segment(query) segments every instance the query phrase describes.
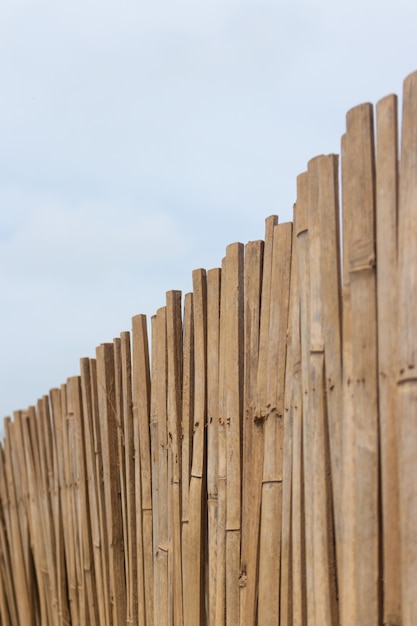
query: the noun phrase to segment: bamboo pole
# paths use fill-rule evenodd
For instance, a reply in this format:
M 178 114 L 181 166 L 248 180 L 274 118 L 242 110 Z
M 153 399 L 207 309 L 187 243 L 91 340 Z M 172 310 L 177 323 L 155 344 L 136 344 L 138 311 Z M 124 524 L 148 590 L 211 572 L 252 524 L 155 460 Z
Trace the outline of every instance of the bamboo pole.
M 35 619 L 33 597 L 33 589 L 30 584 L 30 574 L 29 565 L 27 557 L 26 542 L 28 538 L 28 532 L 26 516 L 22 514 L 22 509 L 18 510 L 18 505 L 14 475 L 16 472 L 16 465 L 14 465 L 12 460 L 14 439 L 12 432 L 16 426 L 11 422 L 10 418 L 6 418 L 4 422 L 5 430 L 5 438 L 4 442 L 5 450 L 5 476 L 8 492 L 10 520 L 10 530 L 9 535 L 13 548 L 11 552 L 12 563 L 14 572 L 14 582 L 16 597 L 18 599 L 17 606 L 18 617 L 21 624 L 27 624 L 31 626 L 35 624 Z M 17 412 L 13 415 L 16 419 Z
M 234 626 L 239 623 L 240 594 L 239 590 L 240 572 L 241 501 L 241 435 L 243 416 L 243 335 L 244 273 L 244 244 L 236 243 L 228 246 L 226 250 L 227 270 L 225 281 L 225 317 L 226 333 L 224 338 L 226 342 L 225 363 L 225 399 L 226 447 L 226 572 L 226 625 Z
M 132 318 L 133 383 L 133 406 L 135 469 L 136 501 L 141 502 L 141 506 L 136 506 L 136 529 L 138 550 L 137 557 L 138 587 L 144 589 L 145 616 L 143 610 L 139 610 L 139 617 L 146 626 L 153 626 L 154 609 L 153 530 L 152 531 L 153 517 L 152 484 L 150 434 L 150 417 L 151 389 L 148 340 L 146 319 L 146 315 L 138 315 Z M 138 591 L 141 597 L 142 591 Z
M 310 384 L 309 415 L 312 437 L 311 441 L 312 475 L 314 483 L 313 512 L 313 566 L 315 605 L 315 620 L 317 624 L 330 625 L 338 623 L 338 611 L 336 591 L 336 568 L 334 548 L 333 517 L 328 418 L 325 383 L 325 348 L 323 322 L 324 299 L 322 279 L 322 255 L 320 231 L 320 213 L 322 205 L 326 202 L 327 187 L 329 182 L 325 169 L 329 159 L 325 157 L 317 157 L 308 163 L 309 193 L 308 221 L 309 241 L 310 297 L 310 341 L 309 370 Z M 331 299 L 339 294 L 336 290 L 336 294 L 330 294 Z M 335 253 L 333 260 L 337 262 Z
M 280 608 L 279 603 L 281 544 L 283 448 L 283 427 L 286 351 L 289 297 L 292 230 L 292 223 L 274 226 L 269 323 L 267 387 L 265 423 L 264 428 L 264 459 L 262 489 L 262 501 L 260 534 L 258 623 L 267 625 L 279 623 Z
M 377 250 L 378 353 L 378 370 L 381 463 L 383 568 L 383 622 L 389 624 L 399 624 L 401 620 L 401 589 L 399 499 L 398 454 L 398 442 L 396 420 L 396 363 L 393 357 L 397 351 L 396 321 L 397 317 L 397 294 L 393 287 L 397 282 L 398 275 L 397 254 L 398 173 L 398 138 L 397 97 L 391 95 L 378 102 L 376 108 L 377 134 L 376 167 L 376 226 Z
M 168 361 L 167 366 L 168 384 L 167 407 L 169 454 L 169 470 L 171 475 L 170 488 L 170 513 L 169 517 L 170 529 L 169 578 L 169 590 L 172 597 L 170 611 L 171 616 L 170 621 L 174 626 L 183 626 L 183 603 L 181 549 L 181 479 L 182 471 L 181 448 L 181 429 L 182 407 L 181 389 L 182 377 L 182 324 L 181 291 L 169 291 L 167 295 L 167 349 Z
M 377 365 L 376 290 L 375 259 L 375 228 L 374 219 L 375 175 L 372 106 L 365 104 L 348 111 L 346 140 L 348 145 L 349 177 L 347 181 L 351 212 L 346 218 L 351 221 L 350 261 L 349 267 L 352 314 L 352 348 L 353 354 L 351 383 L 353 388 L 355 440 L 354 453 L 355 470 L 354 475 L 357 511 L 354 550 L 356 560 L 359 565 L 355 571 L 357 607 L 356 619 L 358 624 L 378 623 L 380 616 L 379 533 L 379 482 Z
M 205 586 L 204 582 L 205 544 L 205 503 L 207 499 L 205 491 L 206 467 L 205 449 L 206 441 L 207 403 L 207 380 L 206 376 L 207 362 L 207 285 L 205 269 L 193 270 L 193 294 L 194 358 L 194 410 L 193 433 L 193 450 L 189 497 L 188 549 L 187 553 L 188 561 L 185 565 L 187 572 L 184 582 L 187 587 L 187 596 L 184 606 L 184 626 L 195 626 L 205 623 Z
M 341 329 L 342 325 L 341 280 L 339 229 L 338 157 L 334 154 L 319 158 L 315 163 L 318 186 L 318 210 L 319 230 L 318 235 L 320 250 L 320 266 L 315 268 L 320 274 L 322 337 L 324 345 L 325 391 L 325 404 L 324 409 L 327 414 L 325 449 L 329 448 L 330 455 L 331 489 L 327 493 L 327 505 L 329 540 L 332 544 L 334 534 L 336 550 L 330 549 L 330 576 L 334 575 L 333 569 L 335 557 L 340 581 L 342 554 L 341 520 L 342 510 L 342 388 Z M 334 603 L 336 595 L 335 582 L 332 578 L 329 582 Z M 332 610 L 336 611 L 336 606 L 332 605 Z M 336 615 L 333 620 L 337 621 Z M 334 523 L 334 533 L 332 529 Z
M 292 410 L 293 440 L 292 463 L 292 617 L 294 626 L 303 626 L 306 621 L 306 570 L 305 547 L 303 453 L 303 400 L 301 386 L 301 349 L 300 326 L 300 280 L 298 266 L 299 242 L 298 237 L 304 233 L 305 222 L 301 221 L 301 229 L 299 223 L 298 212 L 303 213 L 302 203 L 307 196 L 307 174 L 301 174 L 297 180 L 297 202 L 294 208 L 294 237 L 291 270 L 291 289 L 294 289 L 293 306 L 290 312 L 292 317 L 291 332 L 291 343 L 293 355 L 292 394 Z
M 220 316 L 219 375 L 219 415 L 218 420 L 219 424 L 218 433 L 218 494 L 217 517 L 217 557 L 216 580 L 216 609 L 215 626 L 224 626 L 226 617 L 226 463 L 226 418 L 225 397 L 226 341 L 227 332 L 226 323 L 226 293 L 227 259 L 225 256 L 222 261 L 221 274 Z
M 240 625 L 244 626 L 246 622 L 256 619 L 258 569 L 258 554 L 261 492 L 263 462 L 263 421 L 256 419 L 257 384 L 261 303 L 264 245 L 262 240 L 247 243 L 245 250 L 244 323 L 244 394 L 242 446 L 242 522 L 240 604 Z M 272 240 L 273 228 L 268 228 L 267 236 Z
M 342 319 L 342 361 L 343 365 L 342 380 L 343 387 L 342 396 L 343 401 L 342 446 L 342 498 L 341 503 L 342 509 L 340 517 L 341 523 L 340 531 L 342 552 L 338 561 L 340 565 L 339 572 L 339 601 L 341 626 L 349 626 L 352 622 L 356 624 L 356 593 L 355 588 L 356 556 L 353 550 L 357 516 L 354 479 L 355 473 L 355 436 L 353 387 L 351 383 L 353 379 L 352 320 L 351 290 L 349 269 L 350 263 L 351 234 L 352 224 L 349 218 L 351 211 L 351 198 L 349 194 L 350 174 L 350 167 L 353 159 L 349 157 L 349 144 L 345 134 L 341 140 L 342 164 L 342 205 L 343 227 L 343 256 Z
M 219 413 L 219 357 L 221 272 L 219 268 L 208 270 L 207 277 L 207 494 L 208 536 L 207 541 L 208 577 L 207 581 L 208 591 L 208 617 L 210 625 L 215 623 L 216 607 L 217 543 L 218 490 L 218 435 L 219 425 L 218 421 Z
M 184 307 L 183 342 L 182 417 L 181 451 L 182 461 L 182 475 L 181 479 L 182 497 L 182 515 L 181 519 L 182 527 L 182 566 L 183 588 L 183 605 L 185 613 L 188 595 L 189 560 L 189 505 L 190 483 L 193 443 L 192 437 L 193 429 L 194 391 L 194 344 L 193 321 L 193 294 L 189 293 L 185 295 Z
M 399 272 L 398 277 L 398 323 L 399 361 L 397 367 L 397 406 L 399 430 L 400 519 L 401 527 L 401 571 L 402 593 L 402 617 L 404 626 L 410 626 L 417 623 L 417 489 L 415 479 L 417 466 L 416 427 L 416 404 L 417 398 L 416 375 L 417 353 L 416 328 L 417 260 L 416 253 L 417 221 L 416 217 L 417 195 L 417 72 L 406 78 L 404 82 L 399 196 L 398 263 Z
M 313 435 L 312 422 L 310 418 L 310 391 L 311 387 L 309 361 L 310 347 L 310 286 L 309 253 L 308 211 L 309 201 L 309 176 L 307 172 L 298 177 L 297 194 L 297 232 L 298 264 L 300 299 L 300 325 L 301 361 L 302 417 L 303 448 L 302 453 L 303 479 L 303 498 L 305 533 L 306 593 L 305 618 L 308 625 L 319 626 L 315 620 L 314 565 L 314 536 L 313 497 L 314 491 L 313 468 Z
M 152 419 L 151 426 L 154 435 L 152 456 L 153 460 L 153 468 L 152 479 L 156 491 L 152 494 L 155 504 L 153 533 L 154 531 L 154 624 L 168 624 L 168 523 L 167 519 L 168 489 L 167 434 L 167 375 L 166 352 L 166 307 L 158 309 L 152 325 L 152 376 L 151 399 L 151 411 Z
M 115 405 L 115 392 L 114 351 L 113 344 L 102 344 L 96 349 L 98 407 L 100 419 L 100 429 L 103 460 L 103 472 L 107 535 L 109 550 L 109 571 L 111 618 L 110 623 L 115 625 L 125 623 L 126 619 L 126 594 L 124 574 L 124 552 L 122 519 L 119 495 L 120 489 L 118 467 L 117 440 L 117 427 Z
M 93 408 L 92 387 L 90 361 L 87 357 L 80 360 L 81 380 L 81 387 L 84 422 L 86 476 L 90 515 L 92 551 L 92 557 L 94 561 L 94 568 L 96 585 L 98 616 L 99 623 L 104 625 L 108 624 L 108 620 L 106 616 L 106 605 L 107 593 L 105 593 L 105 584 L 103 567 L 102 544 L 103 539 L 100 533 L 99 491 L 100 487 L 96 470 L 94 428 L 93 421 L 94 417 Z

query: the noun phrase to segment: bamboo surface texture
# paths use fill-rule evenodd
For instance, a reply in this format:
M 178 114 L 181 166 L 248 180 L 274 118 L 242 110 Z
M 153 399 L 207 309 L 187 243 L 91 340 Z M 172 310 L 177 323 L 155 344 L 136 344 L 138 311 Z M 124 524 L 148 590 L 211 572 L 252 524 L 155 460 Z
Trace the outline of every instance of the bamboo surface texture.
M 375 105 L 363 104 L 349 110 L 341 143 L 340 172 L 338 155 L 315 156 L 298 177 L 293 223 L 279 223 L 275 215 L 265 219 L 265 240 L 229 244 L 219 268 L 193 270 L 191 292 L 170 291 L 150 323 L 150 341 L 146 315 L 134 315 L 131 330 L 97 348 L 95 358 L 81 358 L 79 373 L 29 407 L 6 418 L 0 453 L 0 626 L 354 626 L 417 626 L 417 73 L 413 73 L 405 80 L 400 129 L 397 96 L 386 96 Z

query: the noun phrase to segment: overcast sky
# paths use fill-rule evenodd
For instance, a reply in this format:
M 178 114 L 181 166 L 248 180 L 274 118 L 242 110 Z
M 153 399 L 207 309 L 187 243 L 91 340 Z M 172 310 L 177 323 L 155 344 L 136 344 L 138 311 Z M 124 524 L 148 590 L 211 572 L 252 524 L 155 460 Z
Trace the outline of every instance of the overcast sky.
M 131 317 L 139 312 L 152 316 L 163 303 L 168 289 L 191 290 L 191 270 L 219 266 L 227 243 L 264 238 L 264 218 L 277 213 L 283 222 L 292 218 L 296 177 L 314 155 L 339 151 L 347 110 L 365 101 L 374 102 L 392 92 L 401 94 L 403 78 L 417 68 L 417 2 L 413 0 L 287 1 L 227 0 L 0 0 L 0 279 L 1 307 L 0 418 L 26 407 L 79 371 L 79 357 L 95 356 L 95 347 L 129 329 Z

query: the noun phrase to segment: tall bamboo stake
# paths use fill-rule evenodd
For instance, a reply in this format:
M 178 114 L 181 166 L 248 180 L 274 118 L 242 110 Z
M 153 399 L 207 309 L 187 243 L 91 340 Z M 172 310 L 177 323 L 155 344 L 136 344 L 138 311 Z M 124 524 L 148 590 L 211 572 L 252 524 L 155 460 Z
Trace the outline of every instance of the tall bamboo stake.
M 215 623 L 216 609 L 217 546 L 218 489 L 218 461 L 219 399 L 219 357 L 221 272 L 219 268 L 208 270 L 207 277 L 207 509 L 208 517 L 207 522 L 208 526 L 207 530 L 208 534 L 207 542 L 208 574 L 207 584 L 208 588 L 208 616 L 210 625 Z
M 391 95 L 378 102 L 376 109 L 377 127 L 376 172 L 376 212 L 377 268 L 378 333 L 378 367 L 381 467 L 383 555 L 383 622 L 389 624 L 399 624 L 401 620 L 401 582 L 400 551 L 398 449 L 396 399 L 396 364 L 394 356 L 397 351 L 396 321 L 397 317 L 397 294 L 393 287 L 396 283 L 398 275 L 397 252 L 398 174 L 398 141 L 397 100 L 396 96 Z
M 240 604 L 240 625 L 244 626 L 246 622 L 256 619 L 258 571 L 258 553 L 261 491 L 263 464 L 263 421 L 256 418 L 259 345 L 264 241 L 254 241 L 247 244 L 245 248 L 244 322 L 244 396 L 242 440 L 242 520 Z M 271 218 L 268 223 L 267 237 L 272 241 L 273 227 L 269 227 Z M 276 218 L 272 218 L 274 224 Z
M 260 538 L 259 587 L 258 623 L 267 625 L 278 624 L 280 610 L 279 605 L 281 546 L 283 447 L 283 426 L 286 353 L 290 276 L 292 232 L 292 223 L 274 226 L 269 325 L 267 389 L 264 442 L 264 457 Z
M 398 246 L 398 288 L 398 324 L 399 362 L 397 366 L 397 406 L 399 430 L 400 519 L 401 527 L 401 551 L 402 617 L 404 626 L 410 626 L 417 622 L 417 488 L 415 478 L 417 466 L 416 417 L 417 388 L 416 384 L 417 348 L 416 322 L 417 266 L 416 246 L 417 228 L 417 74 L 416 72 L 406 78 L 404 82 L 401 149 L 399 203 Z

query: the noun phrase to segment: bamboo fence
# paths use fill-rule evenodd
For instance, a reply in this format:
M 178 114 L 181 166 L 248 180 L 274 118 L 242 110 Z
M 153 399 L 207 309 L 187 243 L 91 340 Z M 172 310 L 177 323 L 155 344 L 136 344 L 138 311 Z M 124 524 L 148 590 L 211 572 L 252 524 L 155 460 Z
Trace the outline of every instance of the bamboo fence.
M 143 626 L 324 626 L 417 625 L 417 76 L 415 72 L 404 81 L 402 127 L 399 133 L 396 95 L 383 98 L 375 108 L 366 103 L 349 111 L 341 148 L 341 184 L 337 155 L 315 157 L 298 179 L 293 223 L 278 224 L 276 215 L 266 219 L 265 241 L 230 244 L 219 268 L 193 271 L 193 293 L 170 292 L 152 320 L 150 343 L 144 314 L 133 317 L 132 331 L 98 347 L 95 359 L 82 358 L 79 372 L 28 409 L 5 419 L 5 435 L 0 454 L 0 622 L 2 626 L 68 626 L 137 624 Z

